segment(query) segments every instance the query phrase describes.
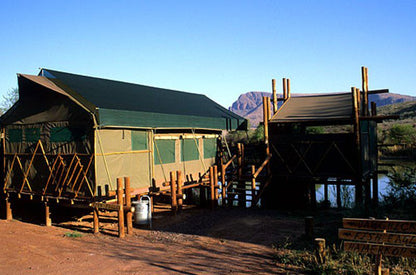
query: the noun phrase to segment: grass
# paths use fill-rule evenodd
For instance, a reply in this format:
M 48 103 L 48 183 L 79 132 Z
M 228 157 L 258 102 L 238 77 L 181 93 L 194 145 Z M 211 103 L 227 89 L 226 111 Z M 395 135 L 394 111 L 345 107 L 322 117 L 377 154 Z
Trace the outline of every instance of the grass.
M 82 233 L 75 231 L 71 231 L 73 232 L 67 232 L 63 235 L 66 237 L 73 238 L 79 238 L 83 236 Z
M 320 264 L 315 256 L 313 246 L 313 238 L 306 238 L 304 235 L 296 239 L 287 239 L 283 242 L 274 244 L 275 253 L 275 261 L 276 265 L 297 270 L 303 273 L 312 274 L 373 274 L 375 259 L 375 255 L 367 255 L 343 251 L 343 243 L 337 238 L 337 229 L 342 227 L 342 217 L 363 217 L 364 214 L 358 210 L 350 210 L 346 209 L 341 211 L 331 209 L 324 211 L 322 210 L 315 213 L 314 220 L 315 227 L 314 229 L 315 233 L 314 237 L 320 237 L 325 238 L 327 243 L 326 252 L 327 257 L 324 264 Z M 390 274 L 416 274 L 416 260 L 402 257 L 383 257 L 383 268 L 390 268 Z

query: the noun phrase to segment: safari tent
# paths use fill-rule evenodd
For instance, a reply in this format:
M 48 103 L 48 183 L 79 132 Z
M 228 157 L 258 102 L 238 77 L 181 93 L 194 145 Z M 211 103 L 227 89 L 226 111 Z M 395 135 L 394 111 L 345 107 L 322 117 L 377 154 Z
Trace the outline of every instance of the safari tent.
M 131 180 L 131 187 L 137 193 L 145 192 L 152 186 L 159 186 L 167 180 L 169 171 L 181 170 L 184 175 L 196 175 L 206 172 L 215 161 L 218 148 L 217 139 L 223 130 L 243 129 L 246 125 L 246 120 L 219 105 L 204 95 L 183 92 L 68 73 L 41 68 L 39 75 L 18 74 L 19 96 L 18 102 L 0 118 L 2 133 L 3 189 L 5 193 L 27 194 L 34 196 L 88 200 L 95 197 L 98 189 L 115 190 L 115 182 L 118 177 L 129 176 Z

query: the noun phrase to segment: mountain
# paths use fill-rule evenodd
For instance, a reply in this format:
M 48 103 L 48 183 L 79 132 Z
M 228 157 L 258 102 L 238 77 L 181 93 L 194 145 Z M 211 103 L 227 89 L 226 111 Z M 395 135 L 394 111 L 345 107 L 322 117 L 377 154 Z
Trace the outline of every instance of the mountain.
M 271 97 L 271 93 L 265 92 L 258 92 L 255 91 L 242 94 L 239 97 L 232 105 L 229 109 L 230 110 L 239 115 L 244 117 L 249 120 L 252 127 L 256 127 L 263 119 L 263 110 L 262 97 L 265 96 Z M 415 101 L 416 97 L 405 95 L 390 93 L 383 94 L 374 94 L 369 96 L 369 102 L 374 101 L 378 107 L 392 104 L 404 102 Z M 317 94 L 296 94 L 292 94 L 293 97 L 299 96 L 310 95 L 319 95 Z M 278 97 L 282 97 L 279 94 Z

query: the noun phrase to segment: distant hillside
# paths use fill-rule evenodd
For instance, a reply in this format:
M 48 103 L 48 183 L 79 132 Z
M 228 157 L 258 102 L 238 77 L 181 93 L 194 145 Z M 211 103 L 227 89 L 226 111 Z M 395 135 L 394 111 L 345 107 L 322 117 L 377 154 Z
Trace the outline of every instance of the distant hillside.
M 392 124 L 412 124 L 416 126 L 416 101 L 407 101 L 409 102 L 404 102 L 387 105 L 386 105 L 376 109 L 379 115 L 399 115 L 401 119 L 397 120 L 386 121 L 382 123 L 382 128 L 387 128 Z
M 239 96 L 239 98 L 232 105 L 229 109 L 237 114 L 242 116 L 249 120 L 252 127 L 256 127 L 262 120 L 263 113 L 262 110 L 262 97 L 267 96 L 271 97 L 271 93 L 265 92 L 249 92 Z M 369 102 L 374 101 L 378 107 L 397 103 L 415 101 L 416 97 L 391 93 L 385 94 L 378 94 L 370 95 Z M 313 95 L 311 94 L 291 94 L 295 97 L 297 96 L 308 95 Z M 277 95 L 280 97 L 282 95 Z

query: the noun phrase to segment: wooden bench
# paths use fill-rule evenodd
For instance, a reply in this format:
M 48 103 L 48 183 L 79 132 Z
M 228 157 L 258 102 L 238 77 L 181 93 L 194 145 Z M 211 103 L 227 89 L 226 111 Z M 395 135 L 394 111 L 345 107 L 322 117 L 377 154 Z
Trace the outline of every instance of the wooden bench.
M 344 250 L 367 254 L 377 255 L 377 261 L 375 267 L 375 274 L 381 274 L 382 264 L 382 255 L 387 256 L 401 257 L 416 258 L 416 221 L 400 220 L 393 220 L 345 218 L 343 220 L 343 228 L 339 229 L 338 235 L 340 239 L 344 240 Z

